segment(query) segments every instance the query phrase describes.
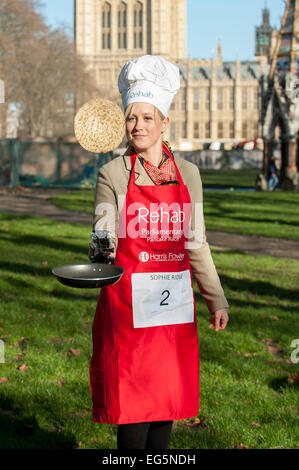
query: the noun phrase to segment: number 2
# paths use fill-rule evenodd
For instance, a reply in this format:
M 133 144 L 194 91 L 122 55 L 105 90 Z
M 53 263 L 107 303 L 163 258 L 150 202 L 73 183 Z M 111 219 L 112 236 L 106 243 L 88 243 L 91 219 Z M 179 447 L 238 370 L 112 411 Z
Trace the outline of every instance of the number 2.
M 299 339 L 294 339 L 291 344 L 291 347 L 294 348 L 296 348 L 293 352 L 292 350 L 291 357 L 291 362 L 295 364 L 299 362 L 299 357 L 297 357 L 297 355 L 299 352 L 299 347 L 295 347 L 298 346 L 299 346 Z
M 168 294 L 160 303 L 161 307 L 163 305 L 169 305 L 168 303 L 164 303 L 168 298 L 170 296 L 170 292 L 168 290 L 164 290 L 161 295 L 164 296 L 162 295 L 166 293 Z

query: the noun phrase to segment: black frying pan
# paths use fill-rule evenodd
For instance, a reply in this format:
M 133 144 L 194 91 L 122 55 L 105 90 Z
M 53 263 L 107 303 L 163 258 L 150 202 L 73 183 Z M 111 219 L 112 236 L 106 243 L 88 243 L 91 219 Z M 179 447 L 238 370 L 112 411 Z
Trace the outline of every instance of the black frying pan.
M 61 283 L 70 287 L 85 288 L 93 288 L 102 287 L 114 284 L 118 282 L 124 273 L 124 269 L 118 266 L 112 264 L 92 263 L 91 264 L 73 265 L 66 265 L 57 267 L 52 270 L 52 272 Z

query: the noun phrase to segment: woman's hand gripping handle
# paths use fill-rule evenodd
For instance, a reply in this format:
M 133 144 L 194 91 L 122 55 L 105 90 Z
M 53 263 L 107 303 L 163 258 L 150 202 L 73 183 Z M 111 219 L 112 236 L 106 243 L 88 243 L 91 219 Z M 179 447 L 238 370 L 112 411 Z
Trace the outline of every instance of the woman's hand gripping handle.
M 112 238 L 110 232 L 106 230 L 95 230 L 90 234 L 89 253 L 89 258 L 92 263 L 97 263 L 114 264 L 115 255 L 114 252 L 114 248 Z

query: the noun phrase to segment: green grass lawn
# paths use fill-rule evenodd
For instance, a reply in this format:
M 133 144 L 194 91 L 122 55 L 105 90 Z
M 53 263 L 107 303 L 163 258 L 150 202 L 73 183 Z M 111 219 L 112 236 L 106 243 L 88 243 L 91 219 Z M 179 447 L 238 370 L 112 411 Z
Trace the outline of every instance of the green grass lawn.
M 250 188 L 254 188 L 257 175 L 260 173 L 260 169 L 235 170 L 231 169 L 213 170 L 205 170 L 201 169 L 200 172 L 202 183 L 204 187 L 237 187 L 242 188 L 246 187 Z
M 299 193 L 287 192 L 256 192 L 252 193 L 236 192 L 232 193 L 224 192 L 209 191 L 204 193 L 204 211 L 207 229 L 216 230 L 253 235 L 259 235 L 267 237 L 275 237 L 295 240 L 299 241 Z
M 206 228 L 210 230 L 217 230 L 230 232 L 281 238 L 295 240 L 299 241 L 299 193 L 291 192 L 244 192 L 204 191 L 204 209 Z M 79 190 L 49 198 L 52 202 L 59 207 L 70 210 L 88 213 L 92 213 L 93 209 L 94 190 Z
M 92 351 L 91 328 L 99 290 L 85 290 L 69 288 L 60 284 L 50 272 L 53 267 L 64 264 L 87 262 L 90 227 L 31 217 L 1 214 L 0 336 L 5 345 L 5 362 L 0 365 L 0 448 L 94 448 L 115 449 L 117 426 L 92 423 L 88 368 Z M 213 255 L 230 307 L 230 321 L 226 330 L 217 333 L 209 327 L 209 314 L 195 285 L 200 349 L 201 399 L 198 419 L 176 421 L 169 446 L 174 449 L 259 448 L 296 448 L 299 444 L 298 376 L 299 365 L 290 361 L 292 340 L 298 338 L 299 326 L 298 314 L 299 302 L 298 286 L 299 262 L 291 259 L 276 259 L 265 256 L 255 256 L 232 251 L 216 252 Z

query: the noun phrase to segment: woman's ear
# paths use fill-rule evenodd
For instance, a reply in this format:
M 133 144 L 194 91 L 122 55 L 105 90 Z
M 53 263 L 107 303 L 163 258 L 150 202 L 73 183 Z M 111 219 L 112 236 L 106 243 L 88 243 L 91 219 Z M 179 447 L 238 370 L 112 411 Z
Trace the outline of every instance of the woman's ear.
M 162 122 L 161 134 L 162 134 L 167 130 L 169 123 L 169 117 L 166 117 Z

